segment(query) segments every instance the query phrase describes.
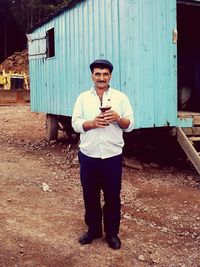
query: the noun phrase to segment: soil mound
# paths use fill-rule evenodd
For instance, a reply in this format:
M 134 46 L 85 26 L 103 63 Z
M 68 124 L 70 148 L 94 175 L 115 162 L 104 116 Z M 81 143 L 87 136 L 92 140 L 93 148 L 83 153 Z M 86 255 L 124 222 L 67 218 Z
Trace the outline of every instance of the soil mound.
M 5 61 L 0 64 L 0 71 L 5 70 L 6 72 L 11 71 L 15 71 L 13 72 L 20 73 L 25 72 L 28 76 L 28 53 L 27 49 L 26 49 L 21 52 L 16 52 L 12 55 L 8 57 Z

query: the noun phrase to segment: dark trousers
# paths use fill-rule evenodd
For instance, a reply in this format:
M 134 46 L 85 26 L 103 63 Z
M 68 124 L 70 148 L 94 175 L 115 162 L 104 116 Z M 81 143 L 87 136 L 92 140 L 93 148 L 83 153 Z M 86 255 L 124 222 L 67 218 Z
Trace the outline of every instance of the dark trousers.
M 85 207 L 85 222 L 88 227 L 88 231 L 92 234 L 97 234 L 102 232 L 102 216 L 103 218 L 104 226 L 104 230 L 107 235 L 117 235 L 119 231 L 120 221 L 120 213 L 121 205 L 120 194 L 121 188 L 122 166 L 122 155 L 115 156 L 107 159 L 93 158 L 87 156 L 80 152 L 79 153 L 80 169 L 80 173 L 81 183 L 83 190 L 83 195 Z M 101 204 L 101 190 L 103 191 L 104 201 L 103 210 Z

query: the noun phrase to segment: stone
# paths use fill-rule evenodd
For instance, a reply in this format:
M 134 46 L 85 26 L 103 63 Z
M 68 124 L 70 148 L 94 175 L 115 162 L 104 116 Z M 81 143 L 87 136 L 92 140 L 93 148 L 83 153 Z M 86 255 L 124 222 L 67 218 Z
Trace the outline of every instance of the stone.
M 159 166 L 159 165 L 153 162 L 152 162 L 148 165 L 153 168 L 157 168 L 158 170 Z
M 50 189 L 48 185 L 49 184 L 47 184 L 43 182 L 42 185 L 42 186 L 43 191 L 47 192 L 45 191 L 50 191 Z
M 127 168 L 128 167 L 135 169 L 142 170 L 143 169 L 142 165 L 136 160 L 134 159 L 129 159 L 124 157 L 124 164 Z
M 151 259 L 153 263 L 154 263 L 158 264 L 160 261 L 160 257 L 158 253 L 156 251 L 154 254 L 153 252 L 150 256 Z
M 145 261 L 145 257 L 143 255 L 139 255 L 138 258 L 139 261 Z

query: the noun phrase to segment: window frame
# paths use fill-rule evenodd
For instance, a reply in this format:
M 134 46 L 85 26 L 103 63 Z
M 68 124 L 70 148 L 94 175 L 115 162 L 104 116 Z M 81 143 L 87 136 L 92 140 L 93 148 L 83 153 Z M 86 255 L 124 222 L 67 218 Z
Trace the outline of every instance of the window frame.
M 55 31 L 53 26 L 52 29 L 51 27 L 48 31 L 47 29 L 46 36 L 46 58 L 50 58 L 55 57 Z

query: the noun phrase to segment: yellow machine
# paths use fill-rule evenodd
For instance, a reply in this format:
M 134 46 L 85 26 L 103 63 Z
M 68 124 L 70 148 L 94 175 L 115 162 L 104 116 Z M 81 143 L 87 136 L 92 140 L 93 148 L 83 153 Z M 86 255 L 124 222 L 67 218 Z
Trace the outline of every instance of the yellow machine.
M 29 89 L 28 82 L 28 78 L 26 74 L 27 73 L 17 73 L 10 71 L 7 73 L 3 70 L 4 71 L 0 72 L 0 89 L 9 90 L 15 89 L 13 90 L 20 89 Z
M 0 71 L 0 105 L 7 105 L 29 103 L 30 101 L 30 93 L 28 79 L 26 73 L 17 73 L 10 71 L 6 73 L 3 69 L 3 71 Z

